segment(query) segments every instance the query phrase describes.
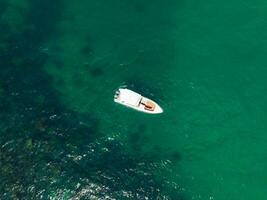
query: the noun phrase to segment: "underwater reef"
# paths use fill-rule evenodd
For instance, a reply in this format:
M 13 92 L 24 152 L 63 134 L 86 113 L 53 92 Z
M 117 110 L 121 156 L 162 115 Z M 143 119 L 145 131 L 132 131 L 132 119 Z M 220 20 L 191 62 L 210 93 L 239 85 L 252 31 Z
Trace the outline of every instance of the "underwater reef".
M 29 0 L 24 2 L 25 6 L 17 6 L 6 1 L 0 3 L 0 16 L 14 16 L 0 21 L 0 38 L 0 64 L 1 70 L 0 79 L 0 199 L 90 199 L 185 199 L 178 191 L 169 186 L 167 179 L 160 179 L 155 176 L 154 170 L 160 170 L 157 165 L 163 159 L 154 155 L 129 155 L 124 150 L 124 144 L 116 141 L 116 137 L 112 138 L 103 137 L 99 131 L 99 119 L 93 115 L 77 113 L 69 109 L 61 103 L 58 92 L 52 85 L 53 80 L 42 67 L 50 57 L 40 49 L 43 43 L 54 40 L 62 34 L 57 29 L 57 25 L 64 7 L 64 0 Z M 98 76 L 105 72 L 99 69 L 91 69 L 91 75 Z M 137 150 L 140 140 L 132 139 L 132 144 Z M 174 154 L 167 158 L 171 160 L 179 159 L 179 154 Z M 82 53 L 90 54 L 91 49 L 85 48 Z M 58 66 L 64 65 L 59 61 L 55 61 Z M 16 19 L 21 21 L 13 21 L 8 19 Z

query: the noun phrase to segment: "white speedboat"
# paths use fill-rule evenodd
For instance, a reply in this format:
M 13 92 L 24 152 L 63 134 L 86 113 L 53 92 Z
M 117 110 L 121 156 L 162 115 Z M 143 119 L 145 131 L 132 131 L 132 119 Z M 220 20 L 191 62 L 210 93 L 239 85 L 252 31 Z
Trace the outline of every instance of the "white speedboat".
M 117 90 L 115 94 L 114 99 L 115 102 L 126 106 L 142 112 L 153 114 L 158 114 L 163 112 L 163 109 L 155 102 L 145 97 L 144 97 L 137 93 L 128 89 L 121 88 Z

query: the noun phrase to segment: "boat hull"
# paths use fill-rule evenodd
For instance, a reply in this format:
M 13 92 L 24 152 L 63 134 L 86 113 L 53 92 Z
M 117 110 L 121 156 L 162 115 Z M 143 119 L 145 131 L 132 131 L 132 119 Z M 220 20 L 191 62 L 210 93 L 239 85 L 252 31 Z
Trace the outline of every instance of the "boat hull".
M 154 101 L 146 97 L 144 97 L 137 93 L 127 89 L 119 89 L 116 93 L 114 97 L 114 102 L 118 103 L 125 106 L 133 109 L 138 111 L 150 114 L 158 114 L 163 113 L 163 109 Z M 153 104 L 155 106 L 153 110 L 146 109 L 145 105 L 140 102 L 149 102 Z M 136 102 L 140 101 L 139 102 L 139 103 Z M 133 102 L 135 103 L 132 103 Z

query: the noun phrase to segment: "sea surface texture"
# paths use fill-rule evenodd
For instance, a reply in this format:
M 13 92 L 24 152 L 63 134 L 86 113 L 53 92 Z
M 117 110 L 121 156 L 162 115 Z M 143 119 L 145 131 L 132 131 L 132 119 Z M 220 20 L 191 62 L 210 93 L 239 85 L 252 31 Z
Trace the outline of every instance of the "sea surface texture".
M 267 200 L 267 2 L 262 0 L 220 0 L 216 1 L 176 0 L 8 0 L 0 0 L 0 200 L 182 200 Z M 164 113 L 159 115 L 144 114 L 127 108 L 113 102 L 113 94 L 119 86 L 125 86 L 154 100 L 162 106 Z

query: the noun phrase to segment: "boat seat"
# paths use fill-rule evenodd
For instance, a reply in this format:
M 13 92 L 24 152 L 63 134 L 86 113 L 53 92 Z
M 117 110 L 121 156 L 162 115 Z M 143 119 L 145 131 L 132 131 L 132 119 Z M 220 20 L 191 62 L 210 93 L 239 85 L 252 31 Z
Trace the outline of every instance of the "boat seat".
M 146 103 L 145 101 L 145 109 L 147 110 L 154 111 L 155 109 L 155 104 L 152 102 L 151 101 L 147 101 Z

